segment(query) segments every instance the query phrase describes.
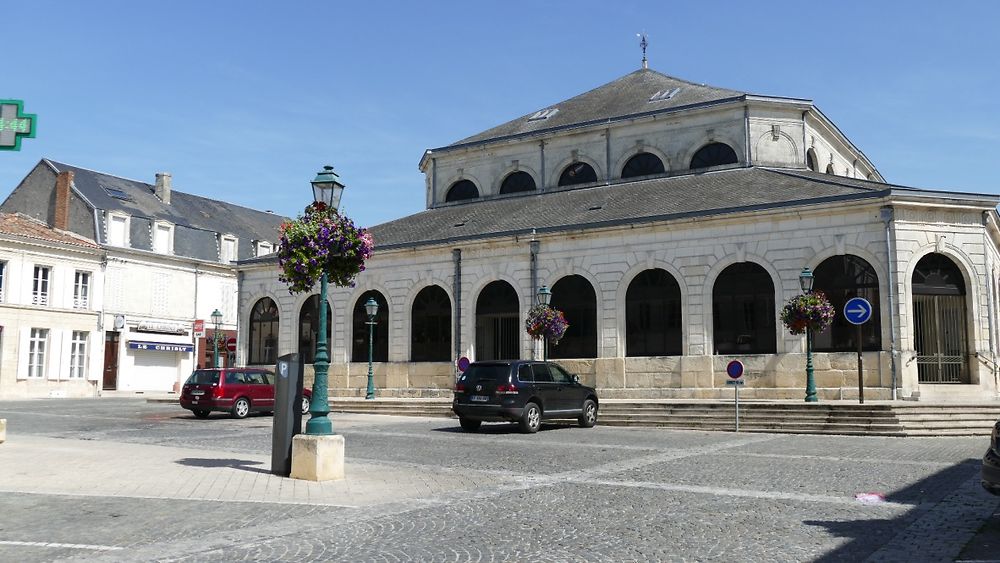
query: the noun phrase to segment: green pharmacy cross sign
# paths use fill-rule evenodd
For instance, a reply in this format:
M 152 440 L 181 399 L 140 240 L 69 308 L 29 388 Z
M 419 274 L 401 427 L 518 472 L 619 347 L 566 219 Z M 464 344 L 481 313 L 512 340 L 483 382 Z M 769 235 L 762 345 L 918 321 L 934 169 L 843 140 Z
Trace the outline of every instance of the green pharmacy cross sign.
M 35 138 L 37 115 L 23 113 L 23 101 L 17 100 L 0 99 L 0 150 L 20 150 L 21 137 Z

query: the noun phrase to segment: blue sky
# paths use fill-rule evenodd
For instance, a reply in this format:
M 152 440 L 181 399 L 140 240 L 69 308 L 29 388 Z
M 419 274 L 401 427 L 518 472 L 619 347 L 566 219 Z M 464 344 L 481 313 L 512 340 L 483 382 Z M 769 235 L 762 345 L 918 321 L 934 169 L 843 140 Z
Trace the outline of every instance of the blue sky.
M 152 183 L 156 171 L 171 171 L 175 189 L 294 217 L 311 198 L 308 182 L 325 163 L 334 165 L 347 187 L 341 208 L 361 225 L 374 225 L 424 209 L 424 182 L 416 166 L 425 149 L 440 147 L 613 80 L 640 67 L 637 31 L 648 33 L 650 68 L 680 78 L 754 93 L 812 99 L 875 164 L 889 182 L 926 188 L 1000 194 L 996 162 L 1000 153 L 1000 2 L 718 2 L 544 1 L 461 2 L 177 1 L 169 2 L 34 0 L 13 5 L 18 20 L 3 25 L 5 71 L 0 74 L 0 98 L 22 99 L 39 120 L 37 138 L 24 140 L 20 152 L 0 151 L 0 197 L 5 197 L 41 157 Z

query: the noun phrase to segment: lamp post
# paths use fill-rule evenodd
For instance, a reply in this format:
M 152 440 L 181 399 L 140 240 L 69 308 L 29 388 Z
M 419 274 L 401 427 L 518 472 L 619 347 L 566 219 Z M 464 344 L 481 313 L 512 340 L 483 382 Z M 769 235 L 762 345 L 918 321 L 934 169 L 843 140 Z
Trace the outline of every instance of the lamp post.
M 548 307 L 551 300 L 551 291 L 545 284 L 538 289 L 536 298 L 538 304 L 543 306 Z M 547 337 L 543 337 L 543 361 L 547 361 L 547 349 L 548 339 Z
M 218 352 L 219 346 L 219 333 L 223 315 L 217 308 L 211 313 L 211 318 L 214 325 L 213 342 L 213 367 L 217 368 L 221 367 L 219 363 L 219 356 Z
M 812 357 L 812 331 L 811 324 L 807 324 L 806 331 L 807 346 L 806 347 L 806 389 L 805 402 L 818 402 L 816 390 Z M 812 292 L 814 277 L 810 269 L 806 267 L 801 272 L 799 276 L 800 287 L 804 293 L 809 294 Z
M 375 398 L 375 390 L 373 380 L 373 330 L 376 323 L 375 319 L 377 315 L 379 306 L 377 301 L 373 297 L 369 297 L 364 306 L 368 317 L 369 333 L 368 368 L 366 396 L 365 400 L 371 400 Z
M 332 423 L 329 419 L 328 382 L 329 357 L 327 347 L 327 300 L 328 274 L 324 271 L 321 276 L 320 291 L 318 307 L 319 325 L 315 348 L 313 391 L 309 410 L 311 417 L 306 423 L 305 435 L 333 435 Z M 329 209 L 337 210 L 345 186 L 338 181 L 338 176 L 334 171 L 332 166 L 325 166 L 311 182 L 315 202 L 325 204 Z

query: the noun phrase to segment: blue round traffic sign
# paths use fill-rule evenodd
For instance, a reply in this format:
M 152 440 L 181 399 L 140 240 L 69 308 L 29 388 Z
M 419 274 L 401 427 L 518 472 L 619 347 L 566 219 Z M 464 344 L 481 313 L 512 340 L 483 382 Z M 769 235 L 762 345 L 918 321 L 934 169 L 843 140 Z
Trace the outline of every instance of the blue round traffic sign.
M 847 301 L 844 307 L 844 316 L 851 324 L 860 325 L 865 323 L 871 318 L 872 312 L 872 305 L 865 299 L 858 296 Z
M 463 372 L 467 370 L 471 362 L 470 362 L 469 358 L 463 356 L 458 360 L 457 365 L 459 371 Z
M 726 372 L 731 379 L 738 379 L 743 376 L 744 370 L 744 366 L 741 361 L 737 360 L 732 360 L 727 365 Z

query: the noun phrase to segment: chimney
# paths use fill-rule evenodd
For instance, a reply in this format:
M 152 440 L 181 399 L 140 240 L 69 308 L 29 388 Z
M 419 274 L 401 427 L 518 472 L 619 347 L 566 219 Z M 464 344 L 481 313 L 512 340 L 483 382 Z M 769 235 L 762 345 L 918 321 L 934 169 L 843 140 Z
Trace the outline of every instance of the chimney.
M 171 173 L 161 172 L 156 174 L 156 178 L 154 192 L 156 196 L 160 198 L 163 203 L 168 205 L 170 204 L 171 186 Z
M 66 171 L 58 173 L 55 186 L 55 206 L 53 227 L 64 231 L 69 230 L 69 221 L 70 189 L 74 175 L 73 171 Z

